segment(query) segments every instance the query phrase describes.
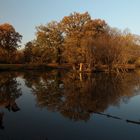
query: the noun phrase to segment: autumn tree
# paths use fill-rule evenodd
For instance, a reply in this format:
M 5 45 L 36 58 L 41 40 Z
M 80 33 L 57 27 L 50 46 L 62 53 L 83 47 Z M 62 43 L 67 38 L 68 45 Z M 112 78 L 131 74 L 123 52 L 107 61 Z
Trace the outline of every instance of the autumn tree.
M 7 59 L 7 54 L 5 50 L 2 48 L 0 48 L 0 63 L 4 63 L 8 61 L 7 60 L 6 57 Z
M 96 69 L 100 65 L 105 65 L 111 71 L 119 65 L 133 63 L 139 58 L 140 54 L 139 43 L 140 45 L 140 37 L 139 37 L 128 32 L 126 30 L 123 32 L 115 28 L 110 27 L 104 20 L 98 19 L 92 19 L 88 13 L 89 12 L 82 13 L 78 13 L 74 12 L 68 16 L 66 16 L 59 22 L 53 21 L 45 25 L 41 25 L 36 27 L 36 38 L 31 42 L 26 44 L 25 51 L 24 50 L 25 57 L 27 62 L 38 63 L 70 63 L 75 71 L 79 68 L 80 71 L 84 70 L 84 69 L 92 71 Z M 1 52 L 4 50 L 0 50 Z
M 78 13 L 74 12 L 76 13 L 71 14 L 68 16 L 64 17 L 60 23 L 61 27 L 62 30 L 65 37 L 64 46 L 64 51 L 63 55 L 67 62 L 73 64 L 73 69 L 75 69 L 75 66 L 81 62 L 83 62 L 85 61 L 84 54 L 84 48 L 81 48 L 81 39 L 83 35 L 82 32 L 84 25 L 91 19 L 89 14 L 87 12 L 82 14 Z
M 140 43 L 140 37 L 131 33 L 130 32 L 130 31 L 126 29 L 126 30 L 123 31 L 121 35 L 121 37 L 125 47 L 125 49 L 128 55 L 128 58 L 127 59 L 128 63 L 135 63 L 135 61 L 139 58 L 140 54 L 140 48 L 139 50 L 140 45 L 139 47 Z
M 25 45 L 24 52 L 25 62 L 29 63 L 30 62 L 32 61 L 32 52 L 33 44 L 30 40 L 30 42 L 27 42 Z
M 10 57 L 12 56 L 13 52 L 15 52 L 19 46 L 19 44 L 21 41 L 22 36 L 17 32 L 16 32 L 15 28 L 11 25 L 7 23 L 3 24 L 1 24 L 0 27 L 0 48 L 4 50 L 2 51 L 6 51 L 4 52 L 7 53 L 7 61 L 10 62 Z
M 46 51 L 46 49 L 44 50 L 45 49 L 41 47 L 37 44 L 36 40 L 32 40 L 34 41 L 30 41 L 25 44 L 24 53 L 25 64 L 26 63 L 36 63 L 40 64 L 47 61 L 45 61 L 48 57 L 47 55 L 45 60 L 44 61 L 44 57 L 43 57 Z
M 62 50 L 62 44 L 64 39 L 63 38 L 62 31 L 61 31 L 59 23 L 55 22 L 57 21 L 53 21 L 51 22 L 46 25 L 41 25 L 37 27 L 36 38 L 36 44 L 39 48 L 40 46 L 40 50 L 43 50 L 44 54 L 43 52 L 42 57 L 47 57 L 45 56 L 49 57 L 49 56 L 53 58 L 51 59 L 55 62 L 60 64 L 62 60 L 61 59 L 62 56 L 61 56 L 63 48 Z
M 125 60 L 126 57 L 124 55 L 123 51 L 124 51 L 122 42 L 121 41 L 119 37 L 114 37 L 110 38 L 110 36 L 104 35 L 106 36 L 102 36 L 98 38 L 94 44 L 95 48 L 94 53 L 95 54 L 94 57 L 97 65 L 107 65 L 109 70 L 110 71 L 111 71 L 114 65 L 117 64 L 125 64 L 126 61 Z
M 16 64 L 19 63 L 17 64 L 21 64 L 25 63 L 24 50 L 23 49 L 21 50 L 17 50 L 15 53 L 14 61 L 12 61 Z
M 85 29 L 84 46 L 88 47 L 87 48 L 87 60 L 89 60 L 90 66 L 91 64 L 93 68 L 93 63 L 95 67 L 100 65 L 104 65 L 108 66 L 108 70 L 111 71 L 114 67 L 114 65 L 119 64 L 127 64 L 128 54 L 126 51 L 125 43 L 123 39 L 122 41 L 122 36 L 121 32 L 118 32 L 118 30 L 115 30 L 108 26 L 104 21 L 100 20 L 95 20 L 96 25 L 95 23 L 94 25 L 94 20 L 91 26 L 91 22 Z
M 93 19 L 89 21 L 85 24 L 83 31 L 84 31 L 84 36 L 86 36 L 90 37 L 95 38 L 104 34 L 105 32 L 106 34 L 107 28 L 108 27 L 106 22 L 104 20 L 98 19 Z
M 86 61 L 84 61 L 88 64 L 88 68 L 91 70 L 97 62 L 96 61 L 95 57 L 96 53 L 95 52 L 97 48 L 95 44 L 96 41 L 97 43 L 98 38 L 106 34 L 107 30 L 107 24 L 104 20 L 98 19 L 93 19 L 95 20 L 91 20 L 86 23 L 83 29 L 83 36 L 81 41 L 81 45 L 84 49 L 85 47 L 86 52 L 85 53 L 85 57 Z
M 88 13 L 78 14 L 80 13 L 74 13 L 67 17 L 63 17 L 65 18 L 61 21 L 62 27 L 63 30 L 66 35 L 65 38 L 64 47 L 65 45 L 64 55 L 66 59 L 68 62 L 73 64 L 73 68 L 75 69 L 75 65 L 80 65 L 79 71 L 80 70 L 81 72 L 83 63 L 87 63 L 88 66 L 91 70 L 91 66 L 93 66 L 95 60 L 94 58 L 94 54 L 93 52 L 95 48 L 94 43 L 95 40 L 96 42 L 96 38 L 106 33 L 107 23 L 103 20 L 98 19 L 92 20 L 90 17 Z

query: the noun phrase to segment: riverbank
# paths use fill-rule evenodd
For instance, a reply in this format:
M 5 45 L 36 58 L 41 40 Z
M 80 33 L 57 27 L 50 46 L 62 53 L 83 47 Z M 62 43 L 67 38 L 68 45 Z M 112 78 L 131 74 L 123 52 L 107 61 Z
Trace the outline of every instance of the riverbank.
M 0 71 L 16 71 L 21 70 L 19 71 L 26 70 L 41 70 L 56 69 L 64 69 L 71 70 L 72 68 L 73 67 L 69 64 L 64 64 L 60 65 L 56 64 L 0 64 Z M 108 66 L 106 65 L 99 65 L 101 66 L 96 66 L 94 70 L 84 70 L 81 72 L 107 72 L 108 70 Z M 115 64 L 114 69 L 123 70 L 121 69 L 128 70 L 135 70 L 137 67 L 133 64 L 129 64 L 125 65 L 116 65 Z
M 70 66 L 69 65 L 65 65 L 51 64 L 0 64 L 0 71 L 13 71 L 22 70 L 20 71 L 25 70 L 41 70 L 56 69 L 70 69 Z

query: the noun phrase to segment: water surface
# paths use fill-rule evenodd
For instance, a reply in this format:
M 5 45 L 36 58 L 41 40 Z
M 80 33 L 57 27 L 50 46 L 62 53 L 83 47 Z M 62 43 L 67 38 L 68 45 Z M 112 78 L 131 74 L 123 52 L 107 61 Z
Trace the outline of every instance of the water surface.
M 138 73 L 114 74 L 96 73 L 98 74 L 80 74 L 63 71 L 58 71 L 37 72 L 33 71 L 23 72 L 1 72 L 0 75 L 0 139 L 5 140 L 94 140 L 104 139 L 113 140 L 125 140 L 123 139 L 132 140 L 139 140 L 140 136 L 140 77 Z

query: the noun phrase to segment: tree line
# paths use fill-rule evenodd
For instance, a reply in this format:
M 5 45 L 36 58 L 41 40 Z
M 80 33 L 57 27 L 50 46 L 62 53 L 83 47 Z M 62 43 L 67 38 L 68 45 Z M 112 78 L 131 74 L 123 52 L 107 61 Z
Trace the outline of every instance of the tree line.
M 16 63 L 45 64 L 52 63 L 57 64 L 70 64 L 74 70 L 78 68 L 80 70 L 84 68 L 90 70 L 94 69 L 97 65 L 107 65 L 110 70 L 114 68 L 118 64 L 134 64 L 138 59 L 140 55 L 140 37 L 131 33 L 127 29 L 123 31 L 119 30 L 120 29 L 110 27 L 104 20 L 98 19 L 92 19 L 88 12 L 80 13 L 75 12 L 65 17 L 59 22 L 55 21 L 50 22 L 45 25 L 40 25 L 36 27 L 36 32 L 35 37 L 33 40 L 26 43 L 24 49 L 20 50 L 16 48 L 18 48 L 21 41 L 22 37 L 18 32 L 16 32 L 13 26 L 9 24 L 4 24 L 0 25 L 0 63 Z

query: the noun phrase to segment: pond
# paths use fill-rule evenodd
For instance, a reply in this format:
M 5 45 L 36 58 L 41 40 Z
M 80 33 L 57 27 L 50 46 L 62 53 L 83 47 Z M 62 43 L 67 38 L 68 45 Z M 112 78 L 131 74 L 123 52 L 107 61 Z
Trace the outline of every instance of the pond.
M 61 70 L 54 70 L 50 71 L 38 71 L 16 72 L 1 72 L 0 75 L 0 140 L 94 140 L 106 139 L 111 140 L 139 140 L 140 136 L 140 75 L 138 72 L 117 74 L 98 73 L 88 74 L 75 73 Z

